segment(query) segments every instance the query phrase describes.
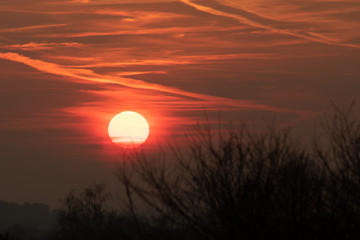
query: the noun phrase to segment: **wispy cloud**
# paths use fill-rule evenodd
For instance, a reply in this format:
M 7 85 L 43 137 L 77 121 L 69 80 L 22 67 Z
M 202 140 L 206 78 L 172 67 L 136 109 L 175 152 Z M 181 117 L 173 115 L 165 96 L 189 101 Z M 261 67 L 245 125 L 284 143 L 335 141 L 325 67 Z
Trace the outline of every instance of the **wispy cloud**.
M 6 33 L 21 32 L 30 31 L 40 29 L 49 28 L 53 28 L 65 26 L 68 24 L 46 24 L 44 25 L 38 25 L 30 26 L 15 28 L 10 28 L 0 29 L 0 33 Z
M 86 69 L 78 69 L 65 67 L 57 64 L 37 60 L 15 53 L 0 53 L 0 58 L 22 63 L 32 67 L 40 71 L 63 76 L 71 77 L 91 82 L 118 84 L 124 86 L 138 89 L 153 90 L 182 96 L 202 100 L 206 103 L 233 106 L 242 109 L 254 109 L 278 112 L 289 112 L 301 114 L 305 113 L 287 109 L 282 109 L 261 104 L 257 104 L 250 101 L 237 100 L 226 98 L 213 96 L 191 92 L 189 92 L 179 89 L 156 84 L 149 83 L 139 80 L 115 76 L 101 75 L 97 74 L 90 70 Z
M 237 20 L 242 23 L 251 26 L 268 30 L 278 33 L 292 36 L 305 39 L 314 42 L 335 45 L 357 48 L 360 48 L 360 45 L 350 43 L 342 42 L 335 38 L 330 37 L 323 34 L 305 30 L 293 28 L 289 28 L 287 23 L 283 26 L 278 22 L 275 27 L 269 20 L 262 17 L 256 15 L 250 14 L 243 9 L 243 15 L 222 10 L 216 9 L 218 6 L 220 8 L 224 6 L 216 3 L 216 7 L 213 7 L 205 5 L 189 0 L 181 0 L 183 3 L 193 7 L 200 11 L 206 12 L 215 15 L 232 18 Z M 211 3 L 215 3 L 214 1 L 207 1 Z
M 23 44 L 19 44 L 9 45 L 3 46 L 3 48 L 10 49 L 21 50 L 30 51 L 34 51 L 48 49 L 60 47 L 79 48 L 80 48 L 84 46 L 84 44 L 75 42 L 71 42 L 55 43 L 48 43 L 44 42 L 40 43 L 31 42 L 29 43 Z
M 74 65 L 68 65 L 68 67 L 80 68 L 109 67 L 139 66 L 161 66 L 184 65 L 199 64 L 209 62 L 219 62 L 225 60 L 231 60 L 262 59 L 269 59 L 277 57 L 270 54 L 263 54 L 250 53 L 246 54 L 216 54 L 218 55 L 211 54 L 195 55 L 177 56 L 173 56 L 170 60 L 169 58 L 149 59 L 136 59 L 125 61 L 111 61 L 99 60 L 98 63 L 89 63 Z M 47 56 L 51 58 L 55 58 L 55 56 Z M 80 60 L 87 60 L 85 59 L 77 59 Z M 57 57 L 60 59 L 62 57 Z

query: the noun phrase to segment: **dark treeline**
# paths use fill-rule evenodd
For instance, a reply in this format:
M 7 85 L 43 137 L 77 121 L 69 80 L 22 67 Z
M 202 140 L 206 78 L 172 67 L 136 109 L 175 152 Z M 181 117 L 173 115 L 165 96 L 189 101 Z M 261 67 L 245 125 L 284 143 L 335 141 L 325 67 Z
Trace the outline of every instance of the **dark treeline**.
M 290 130 L 270 127 L 262 131 L 257 131 L 245 124 L 215 133 L 209 129 L 200 127 L 188 137 L 188 148 L 177 147 L 175 143 L 170 146 L 172 155 L 164 154 L 155 158 L 141 152 L 124 156 L 124 164 L 119 166 L 116 174 L 123 190 L 125 197 L 117 209 L 108 207 L 112 197 L 103 185 L 95 184 L 79 192 L 70 192 L 64 200 L 53 235 L 48 239 L 110 239 L 210 239 L 265 239 L 273 237 L 277 239 L 360 239 L 360 122 L 352 117 L 352 108 L 346 111 L 341 111 L 335 107 L 333 115 L 325 117 L 322 126 L 325 131 L 324 138 L 314 138 L 311 150 L 307 150 L 291 138 Z
M 33 203 L 27 203 L 21 204 L 0 201 L 0 232 L 7 232 L 2 235 L 0 233 L 0 240 L 5 239 L 9 239 L 10 236 L 17 239 L 38 239 L 41 237 L 45 237 L 50 232 L 51 232 L 56 221 L 57 215 L 57 211 L 51 211 L 49 207 L 45 204 Z
M 19 204 L 1 201 L 0 202 L 0 213 L 1 211 L 0 220 L 0 228 L 7 228 L 15 224 L 33 227 L 46 228 L 50 228 L 55 220 L 55 212 L 50 211 L 50 207 L 44 204 L 34 203 L 25 203 L 21 205 Z

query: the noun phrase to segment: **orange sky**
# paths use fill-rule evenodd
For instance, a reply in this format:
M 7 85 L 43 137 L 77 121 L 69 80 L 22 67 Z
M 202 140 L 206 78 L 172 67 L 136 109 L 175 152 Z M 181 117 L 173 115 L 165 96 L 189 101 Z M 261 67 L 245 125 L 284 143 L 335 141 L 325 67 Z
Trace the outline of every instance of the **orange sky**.
M 76 0 L 72 1 L 48 0 L 6 0 L 0 2 L 0 183 L 0 199 L 19 202 L 28 201 L 44 202 L 55 206 L 60 198 L 70 189 L 88 184 L 92 181 L 112 181 L 114 147 L 108 137 L 106 129 L 111 117 L 124 110 L 138 111 L 147 118 L 151 126 L 147 148 L 156 149 L 157 144 L 170 135 L 177 137 L 198 122 L 204 121 L 204 111 L 208 113 L 210 122 L 217 122 L 219 110 L 224 122 L 250 117 L 276 117 L 295 126 L 299 131 L 319 116 L 329 105 L 329 100 L 346 105 L 350 100 L 358 98 L 360 87 L 360 2 L 356 0 L 324 0 L 302 1 L 272 0 L 205 0 L 201 1 L 185 0 Z

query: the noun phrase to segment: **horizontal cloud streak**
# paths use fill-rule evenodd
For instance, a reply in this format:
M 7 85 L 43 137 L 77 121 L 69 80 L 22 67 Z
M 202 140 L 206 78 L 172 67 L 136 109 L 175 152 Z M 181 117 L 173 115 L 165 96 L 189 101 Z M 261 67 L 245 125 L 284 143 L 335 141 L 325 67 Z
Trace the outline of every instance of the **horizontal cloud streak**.
M 29 58 L 16 53 L 0 53 L 0 58 L 23 63 L 40 71 L 63 76 L 71 77 L 88 81 L 99 83 L 106 83 L 117 84 L 132 88 L 141 89 L 152 90 L 169 93 L 197 99 L 206 101 L 206 103 L 224 105 L 228 105 L 244 109 L 253 109 L 280 112 L 289 112 L 296 113 L 300 115 L 306 114 L 306 112 L 296 111 L 277 108 L 261 104 L 256 104 L 249 101 L 243 101 L 219 97 L 212 96 L 190 92 L 188 92 L 178 89 L 155 84 L 148 83 L 143 81 L 134 79 L 110 76 L 96 74 L 92 71 L 87 69 L 79 69 L 63 67 L 57 64 L 42 61 Z
M 332 45 L 336 45 L 356 48 L 360 48 L 360 45 L 348 43 L 340 42 L 336 39 L 326 36 L 322 34 L 316 33 L 310 31 L 306 31 L 295 29 L 276 27 L 266 23 L 254 20 L 248 17 L 216 9 L 212 7 L 196 3 L 190 0 L 181 0 L 183 3 L 193 7 L 200 11 L 206 12 L 215 15 L 232 18 L 237 20 L 247 25 L 272 31 L 278 33 L 296 37 L 308 40 L 314 42 L 327 44 Z M 253 16 L 257 19 L 258 16 Z
M 12 49 L 23 50 L 30 51 L 34 51 L 48 49 L 59 47 L 65 47 L 80 48 L 84 46 L 84 44 L 80 43 L 73 42 L 53 43 L 39 43 L 31 42 L 29 43 L 23 44 L 19 44 L 3 46 L 3 48 Z

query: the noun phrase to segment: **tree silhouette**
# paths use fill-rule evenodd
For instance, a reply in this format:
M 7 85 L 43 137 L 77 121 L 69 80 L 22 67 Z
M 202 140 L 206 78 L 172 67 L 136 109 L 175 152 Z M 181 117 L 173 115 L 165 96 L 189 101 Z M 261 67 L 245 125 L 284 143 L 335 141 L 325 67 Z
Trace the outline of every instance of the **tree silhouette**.
M 59 239 L 76 240 L 80 240 L 90 239 L 88 240 L 117 239 L 121 236 L 124 239 L 132 239 L 124 232 L 124 224 L 125 220 L 114 211 L 109 210 L 107 205 L 112 195 L 106 191 L 105 185 L 97 184 L 93 184 L 79 193 L 72 191 L 65 198 L 62 209 L 59 212 L 58 226 L 56 234 Z
M 94 185 L 77 194 L 70 192 L 66 198 L 59 219 L 59 239 L 171 239 L 175 240 L 186 239 L 262 239 L 275 237 L 279 239 L 359 239 L 360 235 L 360 122 L 353 117 L 354 105 L 344 111 L 334 105 L 334 113 L 324 118 L 323 124 L 326 134 L 327 143 L 322 143 L 316 137 L 313 151 L 306 150 L 296 141 L 292 139 L 290 129 L 269 126 L 263 130 L 259 130 L 245 123 L 227 129 L 213 130 L 208 127 L 200 126 L 193 132 L 187 136 L 187 145 L 179 147 L 175 141 L 168 147 L 172 150 L 155 156 L 142 151 L 133 151 L 123 155 L 124 161 L 118 168 L 116 174 L 124 190 L 125 201 L 121 213 L 108 210 L 105 206 L 110 197 L 103 185 Z
M 333 104 L 334 113 L 326 116 L 323 125 L 327 135 L 327 145 L 325 149 L 320 147 L 319 144 L 315 144 L 315 149 L 318 157 L 323 163 L 326 168 L 329 178 L 327 183 L 328 203 L 329 211 L 332 211 L 332 219 L 336 220 L 332 222 L 333 228 L 331 228 L 336 230 L 333 234 L 345 239 L 353 239 L 354 236 L 360 238 L 360 122 L 355 118 L 354 113 L 355 103 L 352 103 L 347 109 L 343 110 Z
M 9 233 L 5 232 L 7 233 L 0 233 L 0 240 L 11 240 L 12 239 L 9 235 Z
M 168 227 L 178 232 L 182 230 L 186 233 L 190 232 L 198 239 L 230 239 L 239 238 L 248 239 L 264 237 L 274 233 L 279 237 L 305 238 L 313 234 L 314 223 L 323 209 L 325 182 L 325 176 L 323 168 L 308 154 L 292 141 L 288 130 L 281 130 L 271 127 L 260 133 L 254 132 L 243 123 L 237 130 L 231 129 L 221 136 L 216 137 L 210 129 L 199 128 L 194 136 L 188 139 L 189 144 L 187 150 L 180 149 L 173 145 L 172 150 L 175 157 L 171 162 L 168 158 L 158 159 L 147 159 L 146 155 L 141 153 L 136 155 L 130 165 L 119 168 L 118 178 L 125 187 L 130 205 L 134 209 L 134 198 L 139 199 L 151 209 L 152 218 L 166 219 Z

